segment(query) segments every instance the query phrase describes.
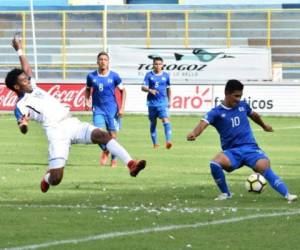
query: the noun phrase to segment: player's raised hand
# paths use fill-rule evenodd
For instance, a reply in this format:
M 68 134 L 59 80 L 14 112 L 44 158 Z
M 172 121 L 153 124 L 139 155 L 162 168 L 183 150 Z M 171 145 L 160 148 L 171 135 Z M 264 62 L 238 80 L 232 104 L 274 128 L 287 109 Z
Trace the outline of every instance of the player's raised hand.
M 13 38 L 12 41 L 12 47 L 17 51 L 20 49 L 22 49 L 22 43 L 20 38 L 17 33 Z
M 263 129 L 265 130 L 263 131 L 270 132 L 274 132 L 273 128 L 271 127 L 273 126 L 271 126 L 267 124 L 266 124 Z

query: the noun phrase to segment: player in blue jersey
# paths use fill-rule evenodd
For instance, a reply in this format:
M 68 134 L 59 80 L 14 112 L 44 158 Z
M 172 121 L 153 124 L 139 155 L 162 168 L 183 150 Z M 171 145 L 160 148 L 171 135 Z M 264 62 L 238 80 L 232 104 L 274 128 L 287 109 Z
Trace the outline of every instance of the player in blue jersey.
M 15 114 L 20 131 L 25 135 L 28 131 L 29 120 L 34 120 L 42 124 L 48 140 L 48 159 L 49 165 L 46 174 L 43 176 L 40 187 L 42 192 L 47 192 L 50 186 L 54 186 L 59 184 L 63 178 L 64 170 L 68 157 L 71 144 L 104 144 L 111 153 L 118 156 L 127 166 L 132 177 L 135 177 L 146 165 L 146 161 L 142 160 L 133 160 L 126 150 L 108 133 L 86 122 L 82 122 L 78 119 L 72 116 L 68 108 L 47 92 L 37 86 L 33 78 L 33 74 L 30 66 L 22 51 L 22 43 L 16 36 L 12 42 L 12 46 L 17 51 L 22 69 L 14 69 L 9 72 L 5 79 L 6 87 L 15 92 L 18 97 L 15 110 Z
M 262 174 L 273 188 L 290 202 L 297 200 L 297 195 L 290 194 L 286 185 L 273 171 L 270 166 L 270 161 L 268 157 L 258 146 L 252 132 L 249 122 L 248 117 L 260 126 L 267 132 L 273 132 L 272 126 L 264 123 L 258 113 L 254 112 L 246 102 L 241 100 L 243 92 L 243 84 L 237 80 L 229 80 L 225 87 L 225 98 L 223 102 L 208 112 L 196 127 L 187 136 L 187 140 L 192 141 L 204 131 L 208 125 L 214 126 L 219 133 L 223 152 L 217 154 L 210 163 L 211 173 L 221 193 L 215 200 L 224 200 L 232 197 L 226 182 L 223 170 L 231 172 L 245 165 L 249 167 L 254 171 Z
M 150 122 L 150 133 L 154 149 L 159 147 L 157 136 L 156 128 L 157 122 L 157 118 L 161 119 L 164 127 L 164 130 L 166 143 L 165 145 L 167 149 L 170 149 L 172 146 L 171 138 L 172 134 L 171 124 L 169 118 L 169 114 L 168 110 L 170 105 L 171 92 L 170 83 L 170 79 L 169 74 L 163 71 L 163 60 L 160 56 L 153 59 L 153 70 L 147 73 L 144 78 L 144 82 L 141 90 L 148 93 L 147 97 L 148 115 Z
M 125 88 L 123 86 L 121 78 L 116 72 L 109 70 L 109 55 L 105 52 L 100 52 L 97 57 L 98 69 L 88 74 L 86 83 L 85 100 L 85 104 L 86 110 L 89 110 L 89 101 L 92 89 L 92 100 L 93 122 L 94 125 L 99 128 L 106 129 L 114 139 L 117 137 L 117 132 L 120 128 L 120 119 L 124 113 L 126 94 Z M 105 165 L 108 158 L 109 152 L 104 145 L 100 145 L 103 151 L 100 160 L 100 165 Z M 111 166 L 116 168 L 117 164 L 116 156 L 112 154 L 111 161 Z M 120 98 L 118 98 L 118 93 L 121 93 Z

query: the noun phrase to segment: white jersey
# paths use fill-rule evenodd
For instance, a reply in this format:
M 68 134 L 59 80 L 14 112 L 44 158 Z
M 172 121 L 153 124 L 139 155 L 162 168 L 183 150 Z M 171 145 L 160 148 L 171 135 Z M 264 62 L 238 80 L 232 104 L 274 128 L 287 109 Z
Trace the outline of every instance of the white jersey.
M 24 115 L 29 116 L 29 118 L 35 120 L 43 125 L 48 140 L 49 168 L 60 168 L 64 166 L 68 158 L 70 146 L 72 144 L 83 143 L 87 144 L 92 143 L 91 139 L 91 135 L 95 127 L 86 122 L 82 122 L 76 118 L 71 118 L 70 110 L 66 107 L 55 98 L 41 88 L 37 87 L 34 79 L 32 79 L 31 84 L 34 90 L 30 93 L 26 93 L 20 97 L 16 105 L 15 111 L 15 115 L 18 121 L 20 121 Z
M 44 128 L 55 124 L 70 116 L 69 109 L 61 103 L 54 97 L 42 89 L 36 86 L 36 83 L 34 79 L 31 79 L 31 84 L 34 90 L 30 93 L 26 93 L 21 97 L 19 99 L 16 105 L 15 114 L 18 121 L 25 115 L 34 120 L 42 124 Z

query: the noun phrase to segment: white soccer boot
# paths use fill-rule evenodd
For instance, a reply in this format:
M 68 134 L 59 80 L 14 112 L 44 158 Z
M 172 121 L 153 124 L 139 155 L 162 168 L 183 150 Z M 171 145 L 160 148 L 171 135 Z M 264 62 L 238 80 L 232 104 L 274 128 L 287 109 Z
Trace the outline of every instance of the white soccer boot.
M 290 194 L 288 193 L 285 197 L 289 204 L 290 203 L 296 201 L 298 197 L 297 196 L 297 195 Z
M 214 200 L 218 201 L 222 200 L 231 199 L 233 194 L 231 193 L 229 194 L 225 193 L 221 193 L 219 196 L 214 199 Z

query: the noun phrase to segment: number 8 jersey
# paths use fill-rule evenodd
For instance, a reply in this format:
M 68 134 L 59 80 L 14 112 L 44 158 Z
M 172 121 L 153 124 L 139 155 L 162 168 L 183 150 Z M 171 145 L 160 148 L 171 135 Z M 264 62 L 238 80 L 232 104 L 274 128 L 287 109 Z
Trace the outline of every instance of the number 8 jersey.
M 221 144 L 223 150 L 237 147 L 246 144 L 251 145 L 257 145 L 256 141 L 249 123 L 248 117 L 252 112 L 252 110 L 248 104 L 244 101 L 240 101 L 235 107 L 231 108 L 225 106 L 221 104 L 212 109 L 207 113 L 203 119 L 205 121 L 216 128 L 220 136 Z

